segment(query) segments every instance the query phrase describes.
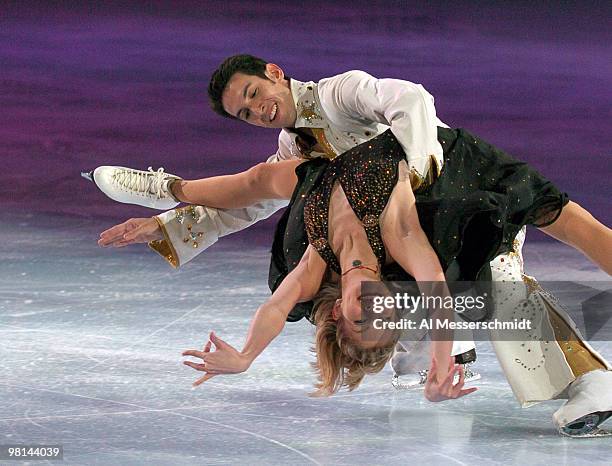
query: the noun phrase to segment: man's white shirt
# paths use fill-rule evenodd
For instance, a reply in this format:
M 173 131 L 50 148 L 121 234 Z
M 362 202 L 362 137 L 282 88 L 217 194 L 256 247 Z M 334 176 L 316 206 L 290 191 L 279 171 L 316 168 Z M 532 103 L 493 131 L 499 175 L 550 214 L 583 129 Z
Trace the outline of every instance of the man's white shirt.
M 394 79 L 378 79 L 362 71 L 354 70 L 333 77 L 322 79 L 319 83 L 291 80 L 290 85 L 297 112 L 295 128 L 306 128 L 318 134 L 319 147 L 323 147 L 325 152 L 310 152 L 309 156 L 333 157 L 369 140 L 390 128 L 403 148 L 410 168 L 418 176 L 424 177 L 429 170 L 439 170 L 443 163 L 443 150 L 437 138 L 437 126 L 446 126 L 437 118 L 433 98 L 420 84 Z M 163 213 L 156 218 L 164 233 L 164 240 L 150 243 L 151 247 L 167 259 L 173 266 L 178 267 L 188 262 L 217 241 L 221 237 L 241 230 L 285 207 L 288 202 L 284 200 L 271 200 L 241 209 L 219 209 L 203 206 L 192 206 Z M 284 128 L 279 135 L 277 152 L 268 158 L 268 162 L 304 157 L 296 140 L 298 134 L 291 128 Z M 432 168 L 432 160 L 438 165 Z

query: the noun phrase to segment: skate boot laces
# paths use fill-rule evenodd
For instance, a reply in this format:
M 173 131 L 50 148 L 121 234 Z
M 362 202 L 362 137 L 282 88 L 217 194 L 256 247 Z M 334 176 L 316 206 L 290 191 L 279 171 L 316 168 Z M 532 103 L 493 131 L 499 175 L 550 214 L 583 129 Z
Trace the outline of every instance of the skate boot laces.
M 164 182 L 167 176 L 162 166 L 156 172 L 150 166 L 147 171 L 127 169 L 119 169 L 114 172 L 112 178 L 114 184 L 121 190 L 144 196 L 150 195 L 154 195 L 157 199 L 161 199 L 167 197 L 163 188 Z

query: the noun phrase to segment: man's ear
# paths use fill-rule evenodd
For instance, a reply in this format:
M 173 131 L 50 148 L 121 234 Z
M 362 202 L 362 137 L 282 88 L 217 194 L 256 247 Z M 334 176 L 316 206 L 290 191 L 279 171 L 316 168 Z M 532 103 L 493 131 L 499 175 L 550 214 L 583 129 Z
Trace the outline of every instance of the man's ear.
M 277 65 L 272 63 L 268 63 L 267 65 L 266 63 L 266 69 L 265 73 L 268 78 L 269 79 L 274 82 L 278 82 L 283 80 L 284 78 L 284 71 Z
M 335 321 L 339 320 L 342 315 L 341 306 L 342 301 L 341 299 L 337 299 L 334 304 L 332 310 L 332 317 Z

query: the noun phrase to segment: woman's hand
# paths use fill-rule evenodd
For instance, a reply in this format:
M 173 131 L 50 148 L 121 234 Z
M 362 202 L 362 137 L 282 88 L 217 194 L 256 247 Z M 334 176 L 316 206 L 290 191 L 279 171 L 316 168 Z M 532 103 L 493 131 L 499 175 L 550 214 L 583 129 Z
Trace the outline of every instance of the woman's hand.
M 132 218 L 120 224 L 114 226 L 106 230 L 100 234 L 100 238 L 98 244 L 103 247 L 122 247 L 136 243 L 146 243 L 150 241 L 162 239 L 163 237 L 158 222 L 152 217 L 147 218 Z
M 194 387 L 199 385 L 213 377 L 220 374 L 235 374 L 243 372 L 247 370 L 251 364 L 251 360 L 224 341 L 211 332 L 209 339 L 202 351 L 194 350 L 187 350 L 182 353 L 183 356 L 191 356 L 202 359 L 203 363 L 195 363 L 191 361 L 183 361 L 184 364 L 198 371 L 207 373 L 193 383 Z M 211 345 L 215 344 L 215 350 L 211 353 Z
M 454 365 L 454 359 L 451 355 L 449 362 L 447 371 L 439 372 L 436 359 L 432 357 L 432 361 L 425 387 L 425 397 L 432 402 L 438 402 L 461 397 L 476 391 L 477 387 L 463 389 L 465 375 L 464 374 L 463 365 Z M 459 373 L 459 380 L 454 385 L 454 376 Z

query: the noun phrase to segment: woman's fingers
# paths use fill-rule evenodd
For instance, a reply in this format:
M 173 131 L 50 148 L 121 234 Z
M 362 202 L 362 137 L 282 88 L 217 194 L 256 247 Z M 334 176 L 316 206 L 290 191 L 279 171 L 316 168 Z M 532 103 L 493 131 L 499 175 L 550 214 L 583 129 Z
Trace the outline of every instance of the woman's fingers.
M 212 342 L 215 346 L 217 348 L 227 348 L 231 346 L 226 342 L 220 338 L 213 332 L 211 332 L 209 337 Z
M 201 371 L 206 371 L 208 370 L 206 366 L 206 364 L 200 363 L 194 363 L 190 361 L 183 361 L 183 364 L 188 366 L 196 370 Z
M 435 357 L 432 357 L 431 363 L 428 375 L 428 380 L 432 382 L 432 383 L 436 381 L 437 367 L 437 361 Z
M 459 365 L 455 365 L 450 371 L 447 375 L 444 380 L 440 385 L 440 389 L 443 394 L 449 399 L 456 398 L 461 391 L 464 381 L 464 375 L 463 366 Z M 456 384 L 454 383 L 456 374 L 459 374 L 459 378 Z
M 232 367 L 230 354 L 226 349 L 233 349 L 230 345 L 211 332 L 210 338 L 202 348 L 202 350 L 190 349 L 182 352 L 182 356 L 189 356 L 201 359 L 204 362 L 183 361 L 183 364 L 198 371 L 207 373 L 193 384 L 194 387 L 203 383 L 216 375 L 234 373 L 238 372 Z M 217 349 L 212 351 L 213 343 Z
M 472 387 L 467 389 L 462 389 L 459 393 L 455 398 L 459 398 L 474 392 L 478 390 L 478 388 L 476 387 Z
M 456 384 L 453 384 L 451 390 L 451 394 L 452 398 L 457 398 L 461 392 L 463 388 L 465 376 L 465 373 L 462 366 L 458 365 L 453 372 L 453 374 L 457 373 L 457 370 L 459 374 L 459 378 Z M 453 379 L 454 381 L 454 376 Z
M 455 360 L 454 356 L 449 356 L 447 369 L 448 369 L 449 373 L 455 366 Z
M 465 371 L 463 370 L 463 366 L 459 366 L 460 368 L 460 374 L 458 382 L 454 385 L 453 390 L 453 398 L 459 398 L 471 393 L 475 392 L 479 388 L 473 387 L 465 389 L 463 388 L 465 381 Z
M 203 383 L 216 375 L 218 374 L 216 374 L 209 373 L 196 380 L 192 385 L 194 387 L 201 385 Z
M 183 361 L 183 364 L 188 366 L 196 370 L 200 371 L 214 374 L 218 374 L 225 373 L 225 370 L 218 368 L 216 365 L 205 362 L 206 363 L 195 363 L 191 361 Z
M 452 385 L 452 381 L 455 373 L 454 368 L 454 357 L 450 356 L 448 362 L 447 372 L 445 377 L 440 381 L 440 386 L 448 385 Z M 437 381 L 437 374 L 438 362 L 436 358 L 432 356 L 431 366 L 429 371 L 429 375 L 432 381 Z
M 437 361 L 435 357 L 432 357 L 430 371 L 435 373 L 435 371 L 437 368 Z
M 209 357 L 213 356 L 216 353 L 212 352 L 211 354 L 211 341 L 209 340 L 204 346 L 202 351 L 193 349 L 189 350 L 182 351 L 182 356 L 190 356 L 202 359 L 205 362 L 207 362 Z M 202 364 L 195 364 L 190 361 L 184 361 L 184 363 L 190 366 L 196 368 L 191 364 L 198 365 Z
M 459 365 L 459 379 L 457 385 L 457 386 L 461 386 L 464 384 L 465 378 L 465 371 L 463 365 Z
M 190 356 L 202 359 L 204 363 L 195 363 L 191 361 L 183 361 L 183 364 L 198 371 L 205 372 L 206 374 L 195 381 L 191 386 L 196 387 L 213 377 L 224 372 L 216 365 L 214 358 L 215 352 L 211 352 L 213 341 L 209 340 L 203 347 L 202 351 L 193 349 L 183 351 L 181 356 Z M 226 344 L 222 340 L 220 344 Z
M 444 379 L 441 384 L 444 387 L 448 389 L 453 387 L 453 384 L 455 375 L 460 367 L 461 366 L 456 366 L 453 368 L 449 367 L 449 371 Z
M 426 396 L 429 401 L 440 401 L 459 398 L 476 391 L 477 387 L 465 389 L 463 388 L 465 381 L 465 373 L 462 365 L 449 364 L 449 371 L 443 378 L 443 380 L 440 384 L 436 379 L 435 371 L 437 362 L 433 357 L 428 378 L 428 384 L 430 388 L 426 388 Z M 456 383 L 454 383 L 456 374 L 460 374 Z
M 196 357 L 202 359 L 204 359 L 207 354 L 203 351 L 195 350 L 185 350 L 184 352 L 183 350 L 182 356 L 191 356 Z

